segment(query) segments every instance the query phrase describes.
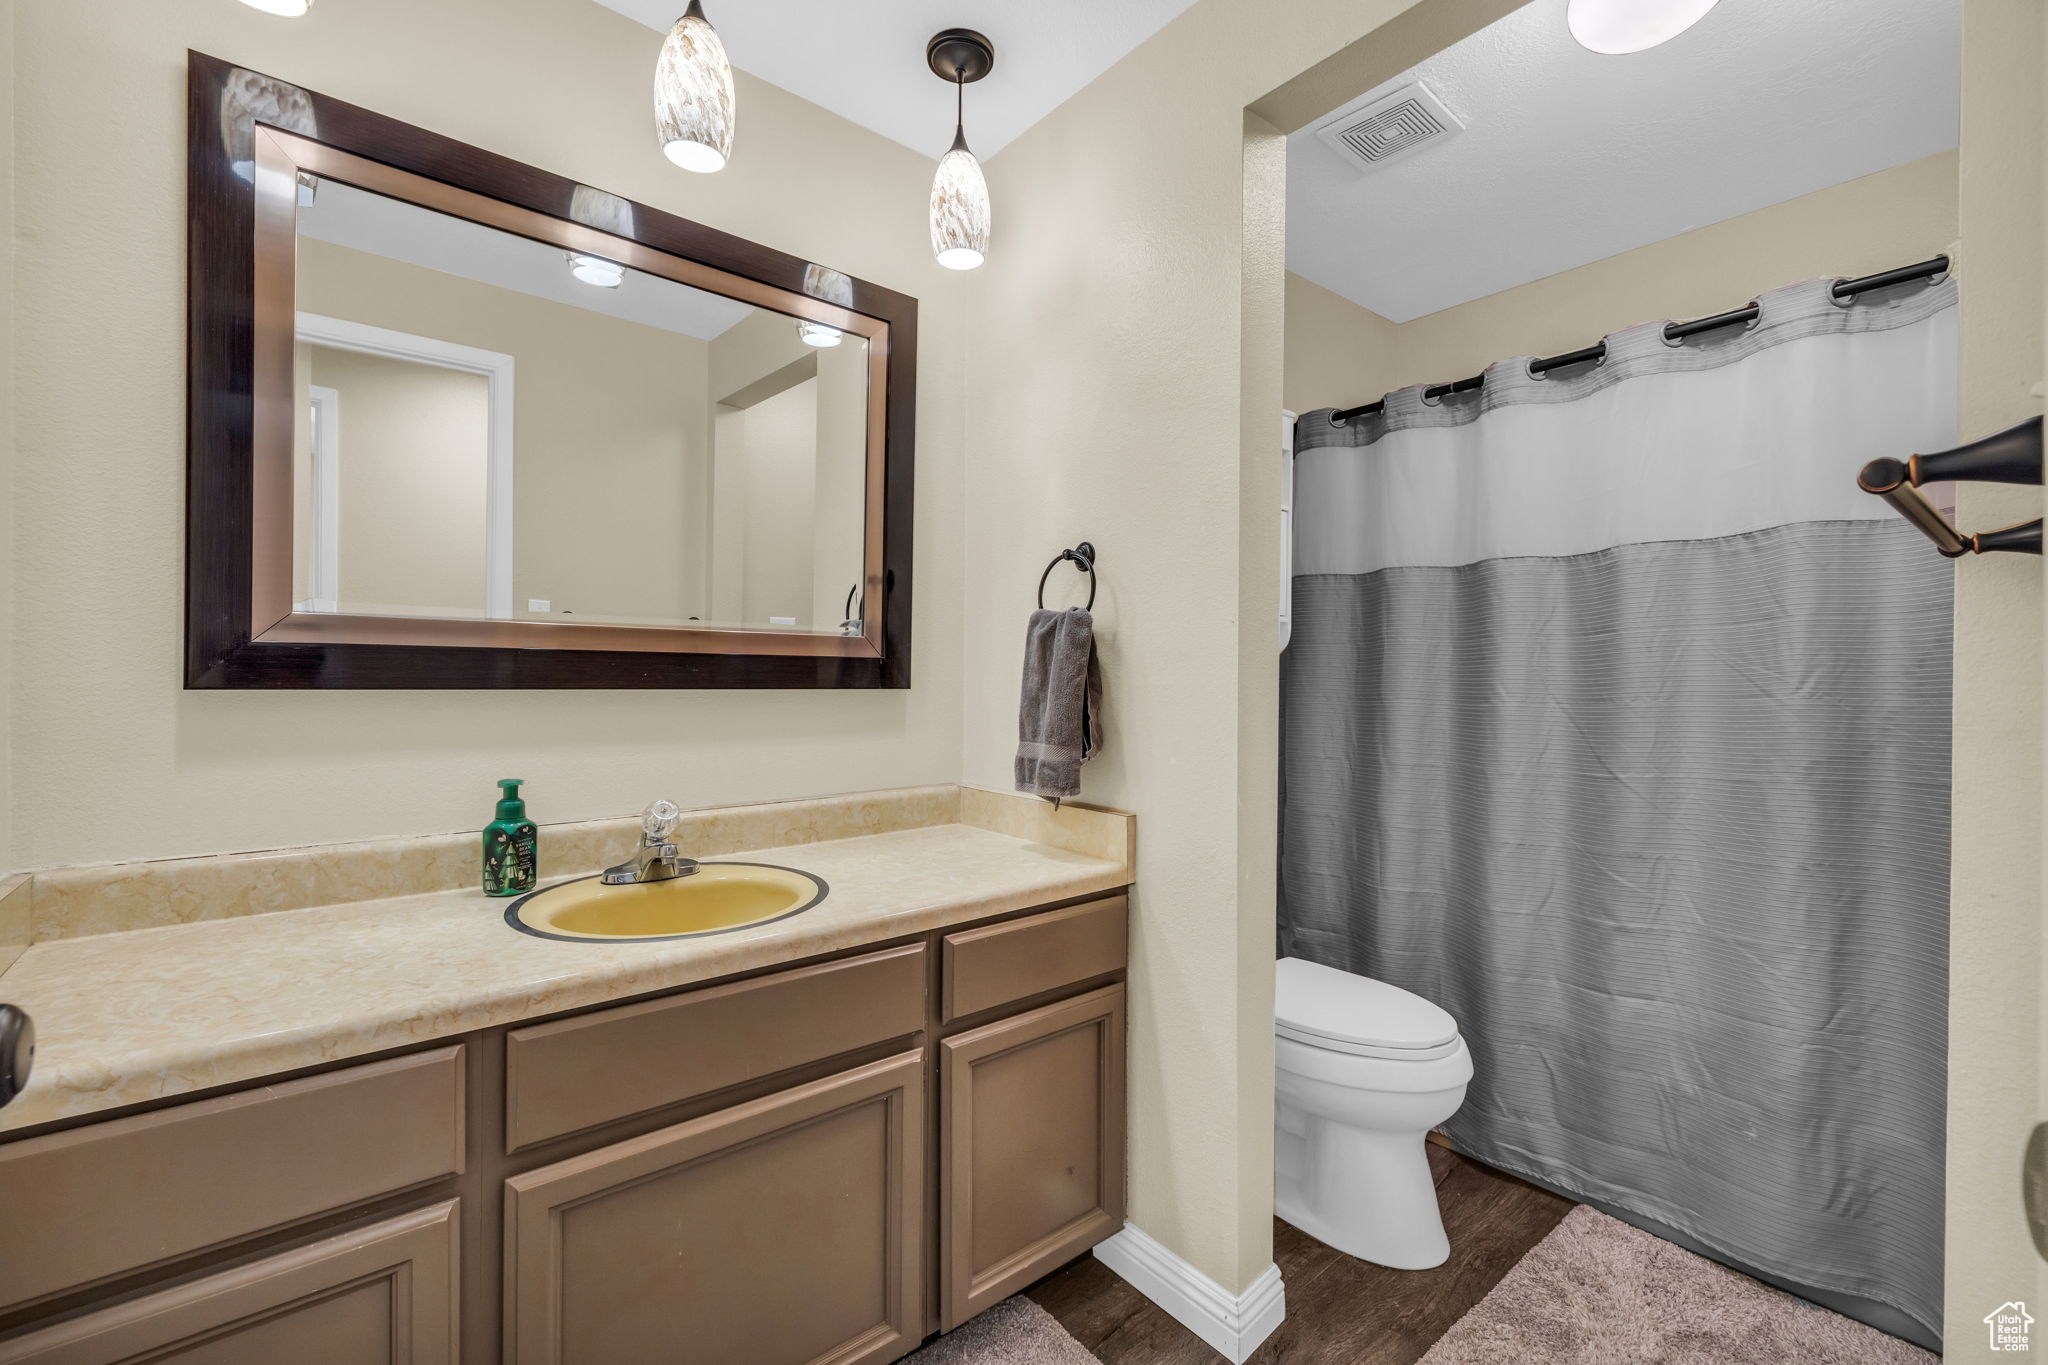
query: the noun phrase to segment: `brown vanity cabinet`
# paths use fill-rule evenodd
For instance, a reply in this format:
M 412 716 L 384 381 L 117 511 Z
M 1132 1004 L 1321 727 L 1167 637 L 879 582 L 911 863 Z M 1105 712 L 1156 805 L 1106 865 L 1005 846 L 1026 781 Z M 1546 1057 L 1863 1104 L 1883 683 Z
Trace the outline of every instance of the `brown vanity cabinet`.
M 506 1184 L 505 1250 L 509 1312 L 508 1361 L 516 1365 L 566 1365 L 655 1360 L 853 1365 L 894 1360 L 922 1338 L 925 1053 L 919 1049 L 514 1177 Z
M 482 1031 L 420 1049 L 0 1139 L 0 1365 L 274 1365 L 610 1365 L 655 1359 L 701 1365 L 885 1365 L 1110 1235 L 1123 1221 L 1125 898 L 1112 896 L 1008 916 L 590 1010 Z
M 457 1206 L 452 1200 L 256 1260 L 0 1343 L 0 1365 L 134 1365 L 171 1360 L 187 1365 L 453 1365 L 457 1355 Z
M 1124 986 L 1116 984 L 946 1038 L 941 1044 L 940 1263 L 941 1328 L 949 1330 L 1116 1232 L 1122 1225 L 1124 1184 Z

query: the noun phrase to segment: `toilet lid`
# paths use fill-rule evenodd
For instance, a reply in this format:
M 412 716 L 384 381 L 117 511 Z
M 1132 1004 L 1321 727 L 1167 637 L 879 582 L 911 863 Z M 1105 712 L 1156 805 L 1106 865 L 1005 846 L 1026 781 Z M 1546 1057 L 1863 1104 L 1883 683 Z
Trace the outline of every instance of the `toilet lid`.
M 1457 1038 L 1457 1023 L 1449 1013 L 1428 1000 L 1390 984 L 1298 959 L 1282 958 L 1276 965 L 1276 1026 L 1303 1041 L 1327 1040 L 1334 1044 L 1401 1050 L 1438 1048 Z

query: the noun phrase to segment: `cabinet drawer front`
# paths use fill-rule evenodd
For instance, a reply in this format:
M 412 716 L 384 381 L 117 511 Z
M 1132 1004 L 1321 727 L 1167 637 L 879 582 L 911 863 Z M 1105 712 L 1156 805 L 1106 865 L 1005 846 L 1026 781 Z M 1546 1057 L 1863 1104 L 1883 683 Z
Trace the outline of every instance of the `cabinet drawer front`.
M 1127 897 L 1115 897 L 947 935 L 943 941 L 944 1017 L 949 1022 L 1040 993 L 1123 969 L 1126 964 Z
M 181 1365 L 278 1365 L 282 1362 L 319 1361 L 326 1365 L 453 1365 L 457 1358 L 457 1202 L 451 1201 L 266 1258 L 0 1344 L 0 1365 L 121 1365 L 174 1358 Z
M 869 1365 L 903 1355 L 922 1335 L 925 1054 L 921 1048 L 513 1177 L 505 1185 L 505 1266 L 508 1318 L 507 1365 L 576 1365 L 580 1362 L 758 1362 L 765 1365 Z
M 10 1231 L 0 1239 L 0 1307 L 19 1305 L 462 1171 L 464 1050 L 454 1046 L 0 1145 L 0 1202 Z
M 917 1033 L 924 1027 L 926 972 L 924 945 L 916 944 L 511 1031 L 507 1038 L 507 1150 L 514 1153 L 538 1143 L 839 1054 Z
M 941 1326 L 948 1331 L 1115 1233 L 1123 1225 L 1125 1173 L 1124 986 L 1117 984 L 968 1031 L 941 1043 L 940 1266 Z

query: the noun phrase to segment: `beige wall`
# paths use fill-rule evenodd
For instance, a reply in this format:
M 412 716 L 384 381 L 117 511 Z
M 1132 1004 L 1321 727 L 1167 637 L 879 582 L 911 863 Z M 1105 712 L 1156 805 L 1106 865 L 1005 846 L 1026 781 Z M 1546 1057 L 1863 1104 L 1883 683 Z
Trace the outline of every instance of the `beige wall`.
M 965 777 L 979 785 L 1009 785 L 1023 625 L 1041 569 L 1058 550 L 1088 538 L 1100 551 L 1099 641 L 1106 678 L 1104 751 L 1085 771 L 1083 797 L 1141 812 L 1131 990 L 1130 1216 L 1135 1223 L 1234 1293 L 1271 1263 L 1272 754 L 1275 718 L 1279 371 L 1282 264 L 1281 195 L 1264 134 L 1247 150 L 1244 108 L 1340 48 L 1354 95 L 1514 7 L 1510 0 L 1430 0 L 1431 15 L 1350 47 L 1406 5 L 1397 0 L 1202 0 L 998 154 L 988 164 L 997 225 L 988 266 L 976 273 L 967 497 Z M 1061 603 L 1086 586 L 1059 574 Z
M 16 498 L 0 498 L 0 868 L 12 868 L 20 862 L 13 806 L 12 687 L 7 683 L 12 674 L 14 627 L 13 529 Z M 20 302 L 15 289 L 15 231 L 0 232 L 0 287 L 5 289 L 8 306 L 0 309 L 0 491 L 15 488 L 18 409 L 14 401 L 15 335 Z M 15 121 L 12 99 L 0 93 L 0 225 L 14 225 Z M 0 70 L 12 77 L 15 67 L 15 20 L 12 6 L 0 7 Z
M 1289 275 L 1286 350 L 1288 407 L 1297 412 L 1371 402 L 1393 387 L 1466 378 L 1496 360 L 1519 355 L 1552 355 L 1579 349 L 1614 331 L 1651 319 L 1698 317 L 1729 310 L 1764 290 L 1818 276 L 1867 274 L 1942 254 L 1957 237 L 1957 156 L 1940 153 L 1397 325 L 1305 279 Z
M 719 409 L 706 544 L 714 621 L 761 624 L 762 612 L 747 602 L 765 586 L 753 584 L 748 545 L 757 531 L 774 539 L 802 532 L 806 540 L 785 567 L 800 567 L 811 581 L 800 596 L 774 585 L 776 599 L 798 603 L 794 613 L 807 628 L 831 630 L 839 623 L 848 591 L 863 575 L 864 559 L 869 352 L 859 339 L 851 336 L 836 347 L 817 348 L 800 341 L 792 318 L 763 309 L 723 332 L 710 345 L 711 392 Z M 751 410 L 771 403 L 788 388 L 811 381 L 814 453 L 806 485 L 809 525 L 799 526 L 759 495 L 772 487 L 764 470 L 750 470 Z M 776 431 L 776 419 L 769 414 L 761 431 Z M 760 517 L 781 517 L 779 525 L 762 524 Z M 770 567 L 769 576 L 780 579 L 782 569 Z
M 2048 1298 L 2048 1281 L 2026 1230 L 2019 1196 L 2021 1157 L 2029 1131 L 2042 1114 L 2041 988 L 2042 984 L 2042 560 L 2021 555 L 1960 560 L 1957 564 L 1946 1284 L 1947 1360 L 1992 1359 L 1981 1318 L 2009 1299 L 2038 1305 Z M 2043 77 L 2048 61 L 2039 0 L 1964 0 L 1961 195 L 1961 435 L 1972 440 L 2040 412 L 2044 354 Z M 2041 490 L 1961 484 L 1957 519 L 1967 530 L 1990 529 L 2041 515 Z
M 337 452 L 337 604 L 338 610 L 482 616 L 486 608 L 486 492 L 488 481 L 489 385 L 482 375 L 392 358 L 315 345 L 309 347 L 309 383 L 335 391 L 341 444 Z
M 817 439 L 811 556 L 813 571 L 811 623 L 813 629 L 832 630 L 843 620 L 848 591 L 864 577 L 865 515 L 867 452 L 868 367 L 866 347 L 843 341 L 839 346 L 818 350 L 817 399 Z
M 745 409 L 744 468 L 745 491 L 742 620 L 751 625 L 767 625 L 773 617 L 791 618 L 800 627 L 810 626 L 813 582 L 813 528 L 818 446 L 818 383 L 815 376 Z
M 513 356 L 513 610 L 525 618 L 529 599 L 549 601 L 548 616 L 674 624 L 704 614 L 704 503 L 709 443 L 708 342 L 694 337 L 310 238 L 300 239 L 298 297 L 302 310 Z M 350 576 L 348 532 L 343 530 L 342 578 Z
M 646 89 L 661 36 L 599 6 L 548 0 L 348 0 L 285 22 L 236 3 L 164 4 L 157 0 L 17 0 L 9 7 L 21 55 L 8 93 L 19 144 L 15 229 L 39 268 L 18 281 L 16 318 L 36 343 L 17 352 L 15 424 L 22 460 L 4 502 L 21 531 L 12 555 L 16 626 L 10 682 L 15 865 L 209 852 L 481 826 L 501 775 L 524 775 L 533 812 L 548 821 L 629 813 L 658 793 L 697 806 L 956 779 L 961 732 L 959 660 L 964 281 L 933 263 L 921 221 L 933 163 L 742 73 L 738 155 L 719 176 L 682 173 L 661 157 L 650 128 Z M 193 47 L 883 284 L 921 299 L 915 688 L 891 692 L 182 692 L 185 52 Z M 120 91 L 120 136 L 108 136 L 106 91 Z M 147 819 L 107 821 L 148 792 Z M 107 225 L 107 185 L 119 185 L 117 226 Z
M 746 406 L 752 397 L 745 391 L 790 365 L 814 363 L 821 351 L 802 342 L 791 318 L 770 310 L 758 308 L 709 342 L 709 390 L 715 402 Z
M 1386 390 L 1387 379 L 1396 369 L 1395 348 L 1399 327 L 1379 314 L 1290 271 L 1285 277 L 1283 398 L 1285 407 L 1298 415 L 1321 408 L 1352 406 L 1370 401 Z

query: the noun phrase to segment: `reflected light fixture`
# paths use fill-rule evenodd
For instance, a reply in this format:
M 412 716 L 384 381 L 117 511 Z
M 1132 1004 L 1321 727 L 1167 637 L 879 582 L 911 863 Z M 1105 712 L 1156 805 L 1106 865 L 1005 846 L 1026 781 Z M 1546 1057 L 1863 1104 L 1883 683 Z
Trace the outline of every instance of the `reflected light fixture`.
M 691 0 L 688 8 L 664 40 L 658 60 L 654 90 L 657 136 L 666 158 L 686 170 L 708 173 L 723 170 L 731 154 L 735 117 L 734 75 L 721 39 L 704 15 L 700 0 Z
M 565 253 L 571 274 L 582 283 L 603 288 L 618 288 L 623 280 L 625 268 L 619 263 L 599 256 L 571 251 Z
M 840 344 L 844 334 L 841 330 L 820 322 L 800 319 L 797 323 L 798 333 L 802 341 L 810 346 L 822 348 L 834 347 Z
M 1590 51 L 1611 56 L 1641 52 L 1675 38 L 1701 20 L 1714 6 L 1718 0 L 1569 0 L 1568 25 L 1574 39 Z
M 941 267 L 965 271 L 980 266 L 985 260 L 990 235 L 991 209 L 986 181 L 978 161 L 969 149 L 964 134 L 964 86 L 988 75 L 994 63 L 993 45 L 983 34 L 967 29 L 947 29 L 933 37 L 927 47 L 927 62 L 934 73 L 956 85 L 956 135 L 951 147 L 940 161 L 931 192 L 930 227 L 933 250 Z
M 245 5 L 263 12 L 286 17 L 298 17 L 306 14 L 315 0 L 241 0 Z

